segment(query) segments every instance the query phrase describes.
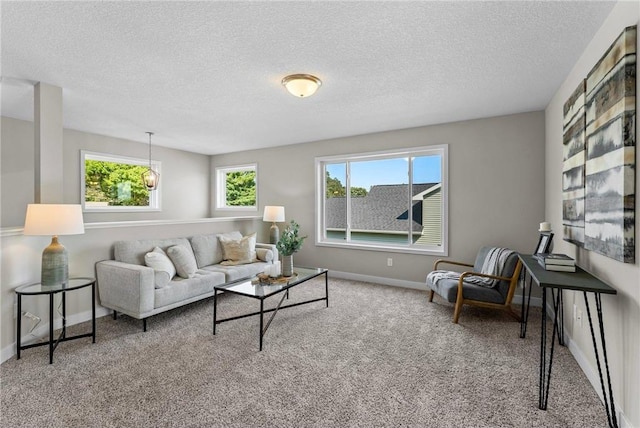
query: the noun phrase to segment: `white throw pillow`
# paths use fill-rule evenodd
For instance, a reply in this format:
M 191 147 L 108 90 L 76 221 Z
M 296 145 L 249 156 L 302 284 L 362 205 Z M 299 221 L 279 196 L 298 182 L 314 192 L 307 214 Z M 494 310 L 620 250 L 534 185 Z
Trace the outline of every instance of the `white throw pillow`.
M 223 249 L 224 258 L 225 260 L 220 264 L 225 265 L 233 265 L 253 263 L 257 260 L 255 245 L 256 243 L 256 232 L 239 239 L 235 239 L 220 235 L 219 239 Z
M 164 251 L 160 247 L 155 247 L 152 252 L 146 253 L 144 258 L 146 266 L 153 268 L 155 276 L 155 288 L 162 288 L 169 284 L 171 280 L 176 274 L 176 270 L 174 265 Z
M 167 253 L 176 268 L 177 275 L 183 278 L 188 278 L 193 277 L 197 269 L 197 263 L 194 255 L 191 249 L 181 245 L 176 245 L 168 248 Z

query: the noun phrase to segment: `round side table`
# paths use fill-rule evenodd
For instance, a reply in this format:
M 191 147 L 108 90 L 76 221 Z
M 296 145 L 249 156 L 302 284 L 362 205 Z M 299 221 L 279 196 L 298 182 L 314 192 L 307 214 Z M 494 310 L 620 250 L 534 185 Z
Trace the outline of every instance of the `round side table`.
M 92 337 L 92 343 L 95 343 L 96 333 L 96 321 L 95 296 L 96 280 L 93 278 L 70 278 L 67 283 L 55 285 L 43 285 L 40 283 L 29 284 L 17 287 L 15 290 L 17 297 L 17 311 L 18 315 L 17 326 L 17 359 L 20 359 L 21 351 L 28 348 L 49 345 L 49 363 L 53 364 L 53 353 L 60 342 L 87 337 Z M 21 346 L 22 296 L 33 296 L 36 295 L 49 295 L 49 341 Z M 92 322 L 92 332 L 69 337 L 66 336 L 66 293 L 84 288 L 91 286 Z M 59 336 L 54 341 L 54 295 L 62 292 L 62 328 Z

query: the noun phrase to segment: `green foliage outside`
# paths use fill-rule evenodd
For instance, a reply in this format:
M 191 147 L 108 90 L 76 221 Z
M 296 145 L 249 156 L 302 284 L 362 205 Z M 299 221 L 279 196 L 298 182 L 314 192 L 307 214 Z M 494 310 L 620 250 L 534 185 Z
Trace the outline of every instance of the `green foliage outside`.
M 331 177 L 329 171 L 326 171 L 326 198 L 338 197 L 342 197 L 346 196 L 346 191 L 345 187 L 338 178 Z M 351 187 L 351 197 L 362 197 L 366 196 L 368 192 L 365 188 L 359 187 Z
M 106 202 L 108 206 L 149 206 L 149 192 L 144 185 L 142 179 L 142 173 L 148 170 L 146 166 L 126 164 L 104 161 L 85 159 L 85 202 Z
M 239 171 L 237 172 L 231 172 L 226 174 L 226 202 L 227 206 L 256 206 L 256 184 L 255 179 L 256 175 L 256 171 Z

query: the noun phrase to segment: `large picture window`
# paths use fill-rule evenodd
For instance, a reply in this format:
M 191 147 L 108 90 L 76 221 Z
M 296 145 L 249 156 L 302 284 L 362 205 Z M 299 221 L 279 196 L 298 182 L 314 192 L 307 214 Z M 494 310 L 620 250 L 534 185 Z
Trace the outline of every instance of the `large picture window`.
M 217 188 L 216 206 L 218 209 L 247 210 L 257 210 L 257 166 L 254 164 L 237 166 L 216 168 L 216 190 Z
M 428 253 L 447 255 L 447 145 L 441 145 L 400 150 L 316 158 L 317 228 L 317 245 L 361 248 L 374 250 Z
M 132 158 L 106 154 L 81 151 L 81 200 L 84 211 L 108 212 L 119 211 L 160 211 L 160 189 L 152 191 L 147 190 L 142 180 L 142 174 L 149 168 L 149 161 L 145 159 Z M 160 173 L 160 162 L 152 160 L 152 168 Z

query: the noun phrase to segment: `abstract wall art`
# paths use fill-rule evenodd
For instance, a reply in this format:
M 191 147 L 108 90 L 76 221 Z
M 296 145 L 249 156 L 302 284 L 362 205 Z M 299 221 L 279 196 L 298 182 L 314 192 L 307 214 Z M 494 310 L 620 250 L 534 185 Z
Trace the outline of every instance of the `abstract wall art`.
M 635 263 L 635 216 L 636 74 L 636 49 L 637 26 L 625 29 L 587 76 L 585 84 L 586 153 L 584 168 L 585 173 L 584 206 L 584 248 L 625 263 Z M 571 134 L 568 153 L 578 149 L 579 144 L 572 127 L 565 131 Z M 568 186 L 579 183 L 577 165 L 574 173 L 567 177 Z M 579 217 L 576 209 L 575 216 L 572 210 L 568 210 L 568 217 Z M 566 163 L 572 159 L 565 154 Z M 575 169 L 567 168 L 567 174 Z M 568 240 L 572 240 L 573 236 L 569 233 Z
M 585 168 L 586 148 L 585 143 L 586 139 L 585 130 L 586 124 L 585 117 L 585 81 L 583 80 L 564 104 L 563 113 L 563 169 L 562 174 L 563 210 L 563 239 L 583 248 L 585 227 L 584 217 L 585 199 Z

